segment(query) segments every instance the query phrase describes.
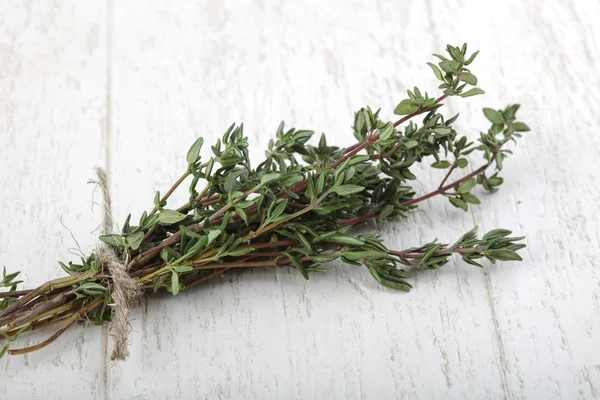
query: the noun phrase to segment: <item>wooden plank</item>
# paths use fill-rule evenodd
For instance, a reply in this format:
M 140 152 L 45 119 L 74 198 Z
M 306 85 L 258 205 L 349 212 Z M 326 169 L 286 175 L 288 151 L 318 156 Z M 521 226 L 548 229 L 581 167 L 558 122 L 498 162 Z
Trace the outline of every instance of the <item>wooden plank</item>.
M 117 222 L 152 206 L 153 189 L 165 189 L 181 174 L 188 145 L 200 134 L 212 143 L 232 121 L 245 121 L 255 162 L 282 118 L 294 126 L 326 131 L 337 144 L 353 143 L 349 129 L 352 111 L 366 104 L 382 107 L 386 116 L 407 88 L 417 85 L 432 89 L 435 83 L 424 65 L 431 52 L 439 52 L 447 40 L 468 41 L 472 48 L 483 50 L 474 67 L 487 96 L 448 103 L 448 114 L 461 112 L 460 126 L 473 137 L 486 126 L 480 107 L 520 101 L 523 118 L 535 130 L 520 143 L 502 174 L 507 180 L 500 194 L 483 197 L 485 203 L 464 215 L 439 199 L 429 200 L 406 220 L 367 227 L 380 230 L 391 247 L 405 248 L 437 237 L 450 241 L 477 223 L 484 231 L 500 225 L 529 236 L 525 262 L 477 269 L 456 262 L 435 273 L 420 272 L 410 295 L 380 289 L 366 271 L 338 264 L 307 282 L 292 270 L 254 270 L 234 275 L 173 298 L 167 294 L 152 296 L 133 312 L 131 359 L 118 365 L 106 360 L 106 330 L 74 328 L 52 347 L 27 357 L 1 360 L 0 398 L 80 398 L 83 392 L 97 398 L 333 398 L 364 399 L 409 398 L 600 398 L 600 346 L 596 339 L 600 329 L 600 277 L 595 265 L 600 257 L 597 200 L 600 196 L 595 169 L 600 141 L 594 131 L 600 122 L 595 109 L 600 29 L 594 24 L 600 5 L 589 2 L 506 1 L 494 4 L 469 0 L 451 3 L 440 1 L 366 4 L 360 1 L 271 5 L 259 1 L 185 4 L 157 0 L 142 3 L 129 0 L 95 5 L 73 3 L 0 5 L 0 148 L 0 184 L 4 190 L 0 202 L 6 224 L 0 232 L 0 264 L 23 269 L 26 280 L 35 284 L 60 274 L 55 260 L 73 258 L 66 250 L 75 246 L 60 217 L 86 252 L 93 248 L 100 211 L 91 209 L 91 166 L 108 166 Z M 423 169 L 421 191 L 437 185 L 442 173 Z M 48 330 L 20 342 L 25 344 L 44 339 Z M 109 147 L 105 161 L 102 135 L 106 128 Z M 187 198 L 180 192 L 175 204 Z
M 253 270 L 172 298 L 168 295 L 153 296 L 133 315 L 131 359 L 109 369 L 111 397 L 300 398 L 372 398 L 411 397 L 434 398 L 443 390 L 451 398 L 474 397 L 495 398 L 503 396 L 499 362 L 493 342 L 495 333 L 481 271 L 462 265 L 451 265 L 436 273 L 417 274 L 415 292 L 404 294 L 380 289 L 366 271 L 335 264 L 329 273 L 306 282 L 292 270 Z M 117 219 L 122 221 L 130 211 L 135 217 L 152 205 L 153 189 L 167 189 L 185 168 L 184 154 L 196 135 L 204 136 L 208 144 L 215 140 L 232 121 L 245 121 L 255 161 L 260 160 L 263 149 L 282 118 L 295 126 L 326 131 L 333 142 L 350 144 L 354 141 L 349 130 L 353 111 L 364 105 L 382 106 L 388 116 L 404 90 L 417 83 L 434 86 L 434 80 L 425 63 L 440 46 L 425 17 L 428 5 L 415 1 L 402 8 L 383 1 L 376 8 L 356 2 L 343 6 L 312 3 L 305 8 L 288 6 L 274 7 L 257 2 L 172 8 L 170 2 L 154 2 L 151 7 L 138 7 L 138 3 L 125 1 L 115 4 L 112 77 L 113 119 L 111 138 L 112 187 Z M 439 237 L 450 241 L 471 228 L 472 221 L 439 201 L 431 201 L 407 220 L 378 226 L 391 246 L 405 248 Z M 425 180 L 436 186 L 441 174 L 425 172 Z M 356 27 L 381 27 L 388 21 L 399 21 L 388 28 L 363 30 Z M 161 384 L 169 375 L 169 385 Z
M 94 246 L 97 235 L 93 232 L 101 220 L 100 207 L 92 208 L 92 186 L 86 182 L 94 176 L 93 166 L 102 164 L 104 156 L 102 141 L 105 101 L 104 7 L 101 3 L 85 4 L 76 1 L 42 4 L 31 1 L 19 2 L 1 2 L 0 7 L 0 147 L 0 175 L 2 222 L 0 233 L 0 263 L 11 271 L 20 270 L 29 288 L 65 274 L 56 260 L 77 260 L 76 252 L 89 252 Z M 66 333 L 54 344 L 32 355 L 7 357 L 0 361 L 0 399 L 103 398 L 103 352 L 100 329 L 77 326 Z M 32 345 L 45 339 L 53 333 L 53 329 L 45 329 L 18 340 L 17 345 Z
M 502 226 L 528 237 L 523 263 L 503 263 L 485 270 L 484 285 L 495 322 L 493 343 L 499 360 L 504 396 L 510 398 L 596 398 L 600 397 L 600 290 L 600 274 L 595 266 L 599 258 L 597 200 L 600 196 L 600 179 L 590 168 L 598 162 L 600 140 L 592 127 L 600 123 L 594 105 L 600 98 L 595 90 L 600 82 L 596 72 L 600 67 L 598 56 L 600 31 L 592 19 L 600 13 L 600 5 L 593 2 L 558 2 L 514 1 L 499 3 L 461 1 L 460 5 L 436 7 L 432 16 L 439 37 L 456 37 L 467 41 L 483 51 L 477 62 L 478 77 L 487 94 L 455 109 L 468 117 L 466 128 L 475 132 L 486 125 L 479 109 L 486 106 L 501 108 L 510 102 L 522 103 L 520 115 L 533 128 L 515 149 L 515 155 L 507 160 L 503 176 L 506 182 L 498 194 L 484 197 L 486 201 L 474 211 L 473 220 L 486 230 Z M 443 17 L 450 14 L 457 16 L 449 20 Z

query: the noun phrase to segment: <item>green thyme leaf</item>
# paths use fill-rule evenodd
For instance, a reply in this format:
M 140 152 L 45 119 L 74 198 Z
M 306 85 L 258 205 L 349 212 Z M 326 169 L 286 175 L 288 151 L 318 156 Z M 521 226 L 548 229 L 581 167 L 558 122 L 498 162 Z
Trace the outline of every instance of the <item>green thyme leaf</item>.
M 465 98 L 477 95 L 484 94 L 485 94 L 485 91 L 479 88 L 475 87 L 476 88 L 472 88 L 466 92 L 465 92 L 461 94 L 461 97 Z
M 199 160 L 200 156 L 200 151 L 204 141 L 202 137 L 200 137 L 194 142 L 188 151 L 186 158 L 187 161 L 190 165 L 195 163 Z
M 364 189 L 364 187 L 356 185 L 343 185 L 332 188 L 332 191 L 341 196 L 346 196 L 362 192 Z
M 490 108 L 483 108 L 483 112 L 487 119 L 494 124 L 504 124 L 504 117 L 497 111 Z
M 162 225 L 171 225 L 180 222 L 186 218 L 186 215 L 174 210 L 169 210 L 165 209 L 160 211 L 158 218 L 158 223 Z

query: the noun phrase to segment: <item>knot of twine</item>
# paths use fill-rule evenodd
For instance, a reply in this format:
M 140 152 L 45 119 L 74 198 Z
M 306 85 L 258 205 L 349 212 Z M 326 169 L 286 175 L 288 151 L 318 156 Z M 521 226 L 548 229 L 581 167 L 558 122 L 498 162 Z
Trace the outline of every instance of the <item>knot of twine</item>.
M 97 255 L 104 271 L 108 271 L 109 276 L 112 281 L 112 322 L 110 334 L 114 341 L 114 348 L 111 356 L 111 360 L 124 360 L 129 354 L 128 349 L 129 319 L 130 307 L 134 298 L 142 292 L 139 280 L 131 276 L 127 271 L 128 260 L 126 255 L 120 258 L 113 248 L 104 243 L 100 243 L 96 249 Z M 96 182 L 100 188 L 103 196 L 104 214 L 104 218 L 102 226 L 102 234 L 109 234 L 113 233 L 113 225 L 111 215 L 111 199 L 108 188 L 106 173 L 102 168 L 96 168 L 97 180 Z

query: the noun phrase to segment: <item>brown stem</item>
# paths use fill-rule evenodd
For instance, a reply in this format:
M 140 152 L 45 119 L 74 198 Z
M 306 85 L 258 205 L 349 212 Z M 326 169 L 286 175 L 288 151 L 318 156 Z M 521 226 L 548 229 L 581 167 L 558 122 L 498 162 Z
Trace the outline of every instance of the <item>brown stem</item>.
M 51 337 L 44 341 L 36 345 L 24 348 L 11 350 L 7 351 L 11 355 L 16 355 L 29 353 L 40 349 L 45 347 L 50 344 L 63 334 L 68 328 L 74 324 L 84 315 L 94 309 L 98 307 L 103 301 L 103 297 L 98 297 L 89 304 L 81 309 L 70 317 Z
M 363 222 L 376 217 L 380 214 L 380 210 L 376 210 L 368 213 L 364 214 L 361 216 L 348 219 L 340 221 L 339 224 L 341 226 L 353 225 L 358 223 Z
M 0 317 L 0 327 L 10 323 L 16 320 L 21 318 L 26 315 L 30 315 L 32 312 L 36 312 L 37 309 L 45 304 L 67 292 L 71 289 L 70 285 L 69 287 L 65 287 L 56 289 L 50 289 L 42 294 L 37 296 L 7 315 Z
M 10 327 L 14 327 L 25 324 L 39 316 L 49 311 L 64 305 L 73 297 L 74 297 L 74 293 L 67 294 L 62 293 L 34 308 L 28 312 L 19 317 L 12 320 L 8 325 Z
M 438 189 L 444 186 L 445 183 L 450 176 L 452 172 L 453 172 L 455 168 L 455 163 L 449 170 L 448 172 L 443 179 L 438 187 Z
M 40 329 L 45 327 L 50 326 L 62 321 L 71 317 L 76 310 L 74 309 L 69 309 L 69 310 L 56 314 L 51 317 L 38 320 L 31 323 L 25 327 L 21 327 L 8 330 L 5 334 L 7 339 L 9 338 L 19 332 L 19 331 L 24 332 Z M 0 336 L 4 335 L 0 330 Z
M 174 184 L 160 200 L 160 204 L 161 204 L 167 201 L 167 200 L 182 182 L 191 174 L 189 170 L 187 170 Z M 151 211 L 148 216 L 149 217 L 153 216 L 158 210 L 158 206 L 155 206 Z
M 23 290 L 7 292 L 0 292 L 0 300 L 1 298 L 12 297 L 19 297 L 27 294 L 36 289 L 29 289 L 27 290 Z
M 3 310 L 0 314 L 0 321 L 4 317 L 8 316 L 14 313 L 18 310 L 28 302 L 33 299 L 40 294 L 44 293 L 46 291 L 50 288 L 50 282 L 46 282 L 38 288 L 33 290 L 27 294 L 22 297 L 10 306 Z
M 474 177 L 486 170 L 492 163 L 495 159 L 496 153 L 494 153 L 490 161 L 471 173 L 464 176 L 464 177 L 445 186 L 443 186 L 434 191 L 415 199 L 402 203 L 403 206 L 410 206 L 416 204 L 429 198 L 442 193 L 473 177 Z
M 387 152 L 382 154 L 372 154 L 369 156 L 371 160 L 379 159 L 382 160 L 391 156 L 399 149 L 400 145 L 401 144 L 397 143 Z

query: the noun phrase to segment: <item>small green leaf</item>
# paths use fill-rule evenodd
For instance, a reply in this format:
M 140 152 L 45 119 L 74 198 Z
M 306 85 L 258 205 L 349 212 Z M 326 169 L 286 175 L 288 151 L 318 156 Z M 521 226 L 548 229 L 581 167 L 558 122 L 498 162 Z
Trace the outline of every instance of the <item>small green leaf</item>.
M 483 266 L 479 263 L 473 260 L 473 256 L 471 254 L 467 254 L 462 257 L 463 261 L 471 265 L 473 265 L 483 268 Z
M 493 124 L 490 130 L 492 134 L 497 134 L 503 131 L 504 129 L 504 123 L 496 123 L 498 124 Z
M 309 276 L 307 271 L 304 265 L 293 256 L 288 254 L 288 258 L 301 273 L 306 280 L 309 280 Z
M 286 208 L 288 203 L 288 199 L 280 199 L 277 204 L 272 210 L 269 215 L 269 219 L 272 220 L 282 215 Z
M 495 159 L 497 168 L 498 171 L 502 170 L 503 165 L 503 161 L 504 157 L 503 153 L 499 152 L 497 154 Z
M 483 254 L 495 260 L 502 261 L 523 261 L 520 255 L 513 251 L 508 249 L 493 249 L 491 250 L 486 250 Z
M 208 232 L 208 244 L 206 245 L 210 245 L 222 232 L 221 230 L 217 229 L 213 229 Z
M 171 225 L 179 222 L 185 219 L 187 215 L 177 212 L 179 211 L 165 209 L 160 211 L 158 219 L 158 223 L 162 225 Z
M 468 203 L 473 204 L 480 204 L 480 200 L 474 195 L 469 193 L 465 193 L 460 196 L 461 199 Z
M 186 158 L 187 161 L 189 165 L 196 163 L 199 160 L 200 156 L 200 152 L 203 142 L 203 138 L 199 137 L 192 145 L 188 151 Z
M 181 256 L 179 252 L 174 249 L 170 247 L 166 247 L 162 249 L 160 253 L 160 257 L 166 262 L 170 262 L 180 258 Z
M 460 78 L 460 80 L 474 86 L 477 85 L 478 80 L 477 79 L 474 75 L 471 74 L 466 72 L 462 72 Z
M 371 260 L 376 259 L 380 259 L 388 257 L 385 253 L 373 250 L 366 250 L 364 251 L 348 251 L 344 252 L 344 257 L 350 260 L 355 261 L 367 259 Z
M 418 146 L 418 141 L 414 140 L 407 140 L 403 142 L 403 143 L 406 148 L 407 149 L 411 149 Z
M 504 229 L 495 229 L 486 233 L 482 238 L 484 240 L 491 240 L 496 238 L 509 236 L 512 232 L 512 231 Z
M 225 191 L 229 196 L 230 198 L 234 197 L 232 195 L 237 186 L 237 174 L 233 173 L 231 173 L 227 175 L 223 181 L 223 188 Z
M 485 94 L 485 91 L 479 88 L 475 88 L 477 87 L 471 89 L 466 92 L 462 93 L 460 96 L 464 98 L 482 94 Z
M 393 205 L 386 205 L 381 211 L 379 214 L 379 218 L 384 219 L 391 215 L 395 209 Z
M 241 208 L 237 207 L 234 208 L 236 209 L 234 209 L 237 215 L 248 225 L 248 220 L 246 212 Z
M 503 182 L 503 178 L 499 177 L 490 177 L 488 180 L 489 185 L 493 187 L 500 186 Z
M 386 140 L 390 138 L 393 135 L 394 131 L 394 127 L 392 123 L 388 123 L 379 131 L 380 140 Z
M 396 269 L 392 269 L 394 270 L 389 271 L 389 274 L 398 278 L 404 279 L 409 278 L 411 278 L 411 275 L 408 273 L 407 272 Z
M 377 272 L 372 266 L 368 265 L 367 266 L 371 274 L 375 279 L 377 282 L 383 285 L 383 282 L 381 278 Z
M 79 286 L 79 288 L 82 292 L 86 294 L 86 295 L 93 296 L 99 295 L 105 292 L 106 292 L 107 288 L 105 286 L 92 282 L 85 282 Z
M 318 255 L 314 256 L 309 256 L 312 261 L 319 263 L 326 263 L 334 260 L 337 257 L 325 256 Z
M 193 258 L 199 255 L 200 253 L 204 248 L 207 242 L 207 238 L 206 236 L 202 236 L 191 248 L 187 249 L 186 258 L 186 259 Z
M 154 198 L 154 204 L 156 209 L 160 209 L 161 208 L 160 193 L 161 192 L 157 191 Z
M 92 289 L 100 291 L 106 291 L 107 289 L 106 287 L 97 283 L 93 282 L 86 282 L 82 284 L 81 284 L 79 288 L 84 289 Z
M 512 125 L 514 131 L 519 132 L 521 132 L 530 131 L 530 129 L 525 123 L 519 122 L 514 122 Z
M 501 113 L 493 109 L 489 108 L 483 108 L 483 112 L 487 119 L 494 124 L 504 124 L 504 118 Z
M 404 168 L 400 170 L 400 174 L 405 178 L 411 180 L 415 180 L 417 179 L 415 175 L 411 173 L 409 169 L 408 168 Z
M 142 242 L 144 237 L 144 233 L 143 231 L 139 231 L 135 233 L 128 236 L 127 236 L 126 240 L 127 244 L 131 249 L 136 250 L 138 249 Z
M 251 200 L 247 200 L 245 201 L 237 202 L 236 207 L 240 208 L 245 209 L 253 205 L 255 202 Z
M 13 280 L 20 274 L 20 271 L 9 274 L 5 274 L 4 276 L 3 283 L 5 286 L 9 286 L 11 285 Z
M 260 184 L 263 185 L 278 179 L 281 177 L 281 174 L 277 173 L 268 173 L 262 176 Z
M 467 180 L 458 185 L 457 190 L 456 188 L 457 193 L 462 194 L 468 193 L 468 192 L 476 186 L 476 180 L 473 178 L 471 178 Z
M 191 266 L 185 265 L 179 265 L 171 267 L 172 270 L 178 273 L 185 273 L 191 271 L 195 269 Z
M 434 245 L 428 250 L 427 250 L 421 259 L 420 262 L 422 264 L 426 263 L 434 254 L 437 251 L 442 248 L 442 244 L 438 243 Z
M 397 105 L 394 111 L 394 114 L 399 115 L 405 115 L 414 113 L 418 111 L 419 110 L 419 106 L 412 103 L 412 101 L 408 99 L 404 99 Z
M 282 181 L 279 183 L 283 186 L 285 186 L 290 187 L 304 179 L 302 175 L 300 174 L 287 174 L 289 175 L 283 177 Z
M 465 158 L 460 158 L 456 160 L 456 166 L 460 168 L 465 168 L 468 164 L 468 160 Z
M 348 184 L 349 185 L 341 185 L 336 187 L 332 189 L 332 191 L 341 196 L 345 196 L 362 192 L 364 189 L 364 187 L 356 185 L 352 185 Z
M 316 193 L 320 194 L 323 191 L 325 182 L 325 178 L 326 174 L 321 174 L 317 179 L 315 187 Z M 337 179 L 336 180 L 335 184 L 340 184 L 343 182 L 344 176 L 343 174 L 339 174 Z
M 442 70 L 447 73 L 455 73 L 458 71 L 459 65 L 456 61 L 452 60 L 448 60 L 446 61 L 442 61 L 438 64 Z
M 310 251 L 312 247 L 310 243 L 306 237 L 298 230 L 296 232 L 295 230 L 296 237 L 305 248 Z
M 172 272 L 171 281 L 171 292 L 173 295 L 177 295 L 179 293 L 180 289 L 180 287 L 179 276 L 177 272 L 173 270 Z
M 430 165 L 434 168 L 441 169 L 445 169 L 451 167 L 451 163 L 446 160 L 442 160 L 435 162 L 432 164 Z
M 355 165 L 362 162 L 366 161 L 370 159 L 369 155 L 363 154 L 361 155 L 356 155 L 349 158 L 348 165 L 349 166 Z
M 159 216 L 160 215 L 156 214 L 151 217 L 150 217 L 145 220 L 143 225 L 142 228 L 147 229 L 151 228 L 158 220 Z
M 444 81 L 443 74 L 437 66 L 432 63 L 429 63 L 428 61 L 427 65 L 429 65 L 433 71 L 437 79 L 441 80 Z
M 335 236 L 330 236 L 325 239 L 326 242 L 336 243 L 350 245 L 355 245 L 360 246 L 365 244 L 364 242 L 358 239 L 351 236 L 341 235 L 337 235 Z
M 126 247 L 127 244 L 125 238 L 120 235 L 114 234 L 106 234 L 108 235 L 103 235 L 99 236 L 99 240 L 103 242 L 112 246 L 119 247 Z
M 451 197 L 449 197 L 449 200 L 451 204 L 458 208 L 460 208 L 466 211 L 468 210 L 468 206 L 466 202 L 463 200 L 457 198 Z
M 467 60 L 463 63 L 467 66 L 471 64 L 474 60 L 478 54 L 479 52 L 480 51 L 475 51 L 468 60 Z
M 451 128 L 441 126 L 433 129 L 431 129 L 432 132 L 437 133 L 442 135 L 446 135 L 452 132 Z

